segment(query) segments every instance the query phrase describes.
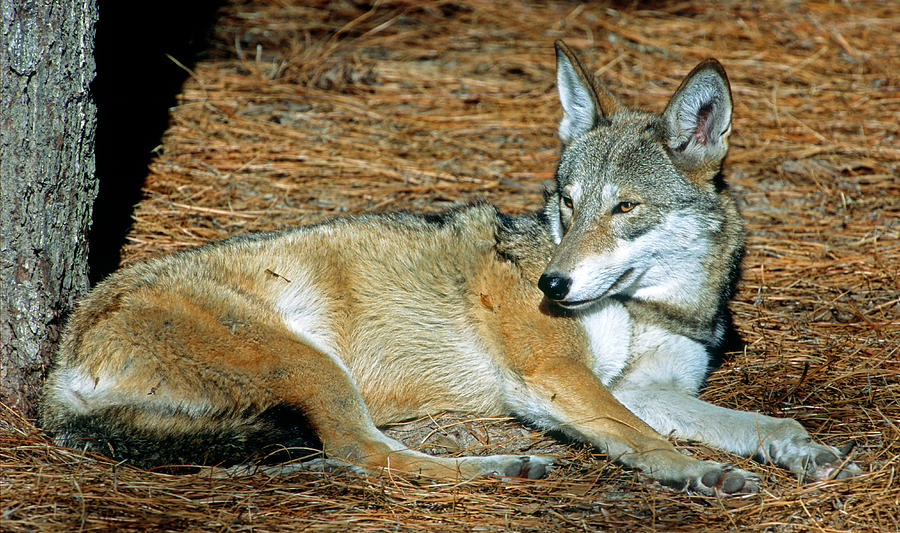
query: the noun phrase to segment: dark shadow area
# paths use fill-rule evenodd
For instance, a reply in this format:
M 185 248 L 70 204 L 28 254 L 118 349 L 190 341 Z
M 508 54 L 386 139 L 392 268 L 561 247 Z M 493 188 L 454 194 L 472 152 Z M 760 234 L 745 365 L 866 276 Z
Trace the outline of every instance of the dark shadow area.
M 97 74 L 92 86 L 98 114 L 95 151 L 99 193 L 94 206 L 90 243 L 89 265 L 91 285 L 96 284 L 118 267 L 121 249 L 131 225 L 133 208 L 139 199 L 153 149 L 157 146 L 168 123 L 168 111 L 188 74 L 170 59 L 167 54 L 190 68 L 204 48 L 221 2 L 208 0 L 182 1 L 163 0 L 162 2 L 142 3 L 112 1 L 100 2 L 95 44 Z
M 125 461 L 140 468 L 148 468 L 167 473 L 196 473 L 195 469 L 187 465 L 216 465 L 225 467 L 237 464 L 258 464 L 269 465 L 298 460 L 306 460 L 321 457 L 322 443 L 314 431 L 304 411 L 297 407 L 281 404 L 256 412 L 255 406 L 238 413 L 226 409 L 199 416 L 189 415 L 176 408 L 170 410 L 120 405 L 94 410 L 88 415 L 75 414 L 60 419 L 54 430 L 56 437 L 64 436 L 66 444 L 74 448 L 105 456 L 116 461 Z M 166 419 L 171 420 L 171 427 L 163 427 Z M 184 431 L 185 426 L 193 429 Z

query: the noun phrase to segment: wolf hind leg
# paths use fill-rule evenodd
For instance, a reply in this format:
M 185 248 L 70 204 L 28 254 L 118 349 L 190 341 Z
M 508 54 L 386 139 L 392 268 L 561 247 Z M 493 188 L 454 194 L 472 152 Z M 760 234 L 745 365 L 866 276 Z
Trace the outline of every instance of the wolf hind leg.
M 411 449 L 382 433 L 375 425 L 361 396 L 348 372 L 329 356 L 304 345 L 301 349 L 311 352 L 295 359 L 291 367 L 282 372 L 273 392 L 286 403 L 300 406 L 321 442 L 326 458 L 320 465 L 327 467 L 338 465 L 342 462 L 352 465 L 350 471 L 365 471 L 376 474 L 384 470 L 443 479 L 455 479 L 488 476 L 538 478 L 545 476 L 553 460 L 543 456 L 494 455 L 447 458 L 431 456 Z

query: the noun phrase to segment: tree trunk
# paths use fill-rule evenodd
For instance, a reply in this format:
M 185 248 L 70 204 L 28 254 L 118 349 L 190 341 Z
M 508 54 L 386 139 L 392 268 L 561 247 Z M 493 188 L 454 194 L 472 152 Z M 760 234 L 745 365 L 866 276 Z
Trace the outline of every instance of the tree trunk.
M 93 57 L 94 27 L 98 16 L 96 0 L 2 0 L 0 31 L 0 104 L 2 108 L 2 134 L 0 138 L 0 175 L 2 206 L 0 221 L 0 353 L 0 401 L 33 419 L 42 380 L 57 346 L 63 317 L 72 307 L 75 299 L 87 290 L 87 234 L 97 187 L 94 175 L 93 144 L 97 113 L 88 88 L 96 71 Z

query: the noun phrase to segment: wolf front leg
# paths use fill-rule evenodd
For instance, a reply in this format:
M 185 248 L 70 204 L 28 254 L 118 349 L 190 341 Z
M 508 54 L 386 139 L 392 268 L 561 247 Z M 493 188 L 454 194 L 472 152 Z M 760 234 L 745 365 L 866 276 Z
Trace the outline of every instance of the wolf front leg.
M 657 383 L 637 386 L 626 382 L 615 389 L 615 396 L 659 432 L 673 435 L 678 438 L 698 441 L 723 450 L 775 464 L 789 470 L 802 479 L 827 479 L 848 477 L 861 473 L 861 469 L 836 448 L 815 442 L 804 428 L 795 420 L 767 416 L 759 413 L 734 410 L 712 405 L 678 389 L 674 383 Z
M 858 466 L 848 460 L 835 448 L 814 442 L 804 428 L 796 420 L 771 417 L 754 412 L 738 411 L 712 405 L 695 397 L 706 368 L 708 358 L 705 347 L 683 336 L 663 335 L 648 328 L 637 334 L 633 342 L 633 349 L 640 355 L 612 390 L 615 397 L 658 432 L 679 438 L 698 441 L 723 450 L 773 463 L 788 469 L 802 478 L 826 479 L 851 476 L 861 472 Z
M 374 424 L 364 401 L 351 377 L 344 368 L 329 356 L 307 347 L 307 354 L 295 359 L 293 366 L 282 373 L 275 391 L 286 403 L 301 407 L 321 442 L 329 462 L 346 462 L 356 468 L 377 474 L 384 470 L 410 474 L 417 474 L 440 479 L 456 479 L 483 476 L 519 477 L 532 479 L 544 477 L 552 463 L 549 457 L 501 455 L 452 458 L 440 458 L 409 449 L 401 443 L 384 435 Z
M 509 388 L 508 400 L 518 415 L 548 429 L 560 430 L 571 436 L 591 443 L 626 466 L 638 469 L 667 484 L 701 492 L 708 495 L 756 492 L 759 480 L 751 473 L 717 463 L 699 460 L 679 453 L 673 445 L 620 403 L 586 366 L 572 359 L 561 358 L 544 358 L 522 373 L 522 380 Z

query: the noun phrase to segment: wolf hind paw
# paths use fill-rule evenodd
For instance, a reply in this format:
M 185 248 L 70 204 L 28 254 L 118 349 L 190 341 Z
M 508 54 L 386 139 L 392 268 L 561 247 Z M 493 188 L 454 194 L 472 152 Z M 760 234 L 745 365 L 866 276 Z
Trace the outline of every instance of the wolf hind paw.
M 538 479 L 545 477 L 554 463 L 554 459 L 548 456 L 528 455 L 519 456 L 513 455 L 492 455 L 494 456 L 466 457 L 460 459 L 461 469 L 468 469 L 473 467 L 481 471 L 481 475 L 494 476 L 506 479 L 511 478 Z

